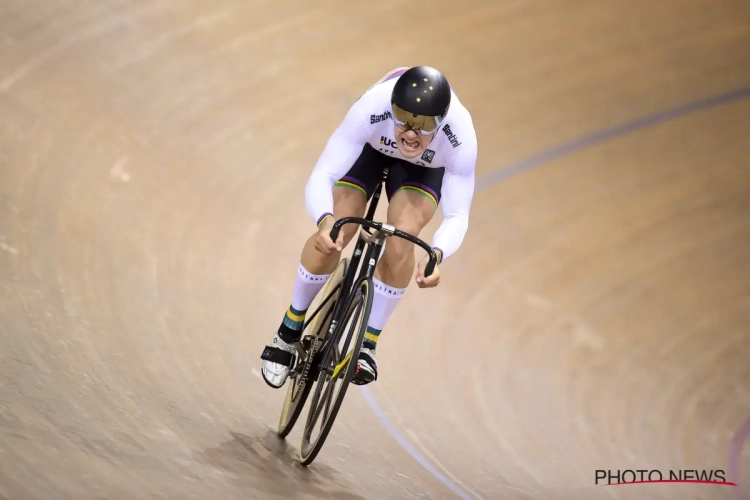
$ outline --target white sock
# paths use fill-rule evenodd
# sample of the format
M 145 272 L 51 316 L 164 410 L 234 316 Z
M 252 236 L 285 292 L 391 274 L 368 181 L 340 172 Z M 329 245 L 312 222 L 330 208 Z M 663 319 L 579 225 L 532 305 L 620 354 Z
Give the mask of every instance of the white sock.
M 330 277 L 330 274 L 322 275 L 315 275 L 308 272 L 300 263 L 294 285 L 291 304 L 284 316 L 281 330 L 301 331 L 304 324 L 305 316 L 308 309 L 317 295 L 324 286 Z
M 315 275 L 308 272 L 300 263 L 296 280 L 294 285 L 291 306 L 298 311 L 306 311 L 312 303 L 314 299 L 330 278 L 331 274 L 321 275 Z
M 405 292 L 407 288 L 394 288 L 373 277 L 374 293 L 372 308 L 363 345 L 371 349 L 375 349 L 380 334 Z

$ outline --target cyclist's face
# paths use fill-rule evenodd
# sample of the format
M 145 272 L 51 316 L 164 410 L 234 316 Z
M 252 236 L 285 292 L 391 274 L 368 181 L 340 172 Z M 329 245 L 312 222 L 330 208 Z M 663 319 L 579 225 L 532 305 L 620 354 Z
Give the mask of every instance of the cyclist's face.
M 398 126 L 394 126 L 394 133 L 397 146 L 400 153 L 407 158 L 413 158 L 422 154 L 424 150 L 430 143 L 435 134 L 423 135 L 410 129 L 402 128 Z

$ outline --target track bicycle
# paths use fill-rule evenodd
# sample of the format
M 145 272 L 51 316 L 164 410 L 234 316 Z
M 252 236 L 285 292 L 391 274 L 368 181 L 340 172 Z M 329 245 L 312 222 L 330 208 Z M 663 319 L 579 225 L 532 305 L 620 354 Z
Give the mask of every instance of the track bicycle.
M 300 463 L 305 466 L 313 462 L 320 451 L 332 427 L 350 383 L 358 367 L 357 361 L 364 340 L 373 300 L 373 276 L 387 237 L 399 237 L 418 245 L 428 253 L 429 260 L 425 270 L 425 277 L 431 275 L 437 262 L 436 252 L 424 241 L 389 224 L 372 221 L 388 172 L 386 167 L 381 180 L 376 187 L 365 218 L 355 217 L 344 217 L 335 222 L 329 236 L 335 242 L 342 227 L 347 224 L 356 224 L 360 226 L 359 236 L 351 258 L 342 258 L 319 295 L 320 303 L 313 313 L 306 319 L 301 340 L 291 366 L 287 390 L 277 430 L 279 437 L 284 438 L 290 433 L 302 411 L 311 392 L 312 394 L 300 449 Z

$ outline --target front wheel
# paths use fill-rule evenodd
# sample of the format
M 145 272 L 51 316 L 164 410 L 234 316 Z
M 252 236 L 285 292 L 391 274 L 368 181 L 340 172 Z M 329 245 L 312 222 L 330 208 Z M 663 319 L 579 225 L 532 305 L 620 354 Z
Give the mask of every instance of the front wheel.
M 318 295 L 320 303 L 309 317 L 305 326 L 306 335 L 307 350 L 300 346 L 297 353 L 298 359 L 289 376 L 288 386 L 277 429 L 277 434 L 283 438 L 289 434 L 294 426 L 302 410 L 307 399 L 314 381 L 311 376 L 311 361 L 320 350 L 328 332 L 336 304 L 339 298 L 344 278 L 348 269 L 349 259 L 344 257 L 339 263 L 322 290 Z
M 364 338 L 371 311 L 373 298 L 371 278 L 362 278 L 353 288 L 344 309 L 345 313 L 332 338 L 328 340 L 333 343 L 325 348 L 314 395 L 311 402 L 300 450 L 300 462 L 306 466 L 313 462 L 323 445 L 332 427 L 347 390 L 356 370 L 359 354 Z

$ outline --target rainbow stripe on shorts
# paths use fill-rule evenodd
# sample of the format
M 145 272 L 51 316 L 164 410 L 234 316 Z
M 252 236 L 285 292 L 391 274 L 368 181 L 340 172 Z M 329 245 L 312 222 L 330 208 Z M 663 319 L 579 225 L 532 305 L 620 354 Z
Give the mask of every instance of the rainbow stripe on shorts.
M 436 192 L 431 189 L 427 186 L 423 184 L 415 182 L 407 182 L 402 184 L 399 189 L 403 189 L 415 192 L 430 199 L 437 209 L 438 203 L 438 196 Z

